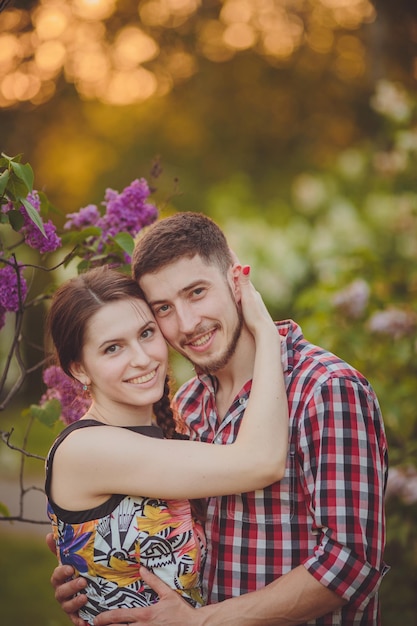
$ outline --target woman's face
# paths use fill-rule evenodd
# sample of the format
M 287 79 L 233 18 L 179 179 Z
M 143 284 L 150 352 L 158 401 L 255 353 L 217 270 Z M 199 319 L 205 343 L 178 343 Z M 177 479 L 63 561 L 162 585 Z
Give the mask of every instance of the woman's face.
M 85 331 L 85 340 L 82 352 L 82 363 L 78 365 L 79 369 L 75 374 L 82 383 L 90 385 L 91 392 L 96 406 L 109 415 L 118 412 L 113 418 L 125 419 L 132 416 L 137 424 L 139 415 L 151 419 L 152 413 L 152 405 L 162 397 L 167 370 L 168 351 L 166 343 L 147 304 L 143 300 L 130 298 L 106 304 L 90 318 Z

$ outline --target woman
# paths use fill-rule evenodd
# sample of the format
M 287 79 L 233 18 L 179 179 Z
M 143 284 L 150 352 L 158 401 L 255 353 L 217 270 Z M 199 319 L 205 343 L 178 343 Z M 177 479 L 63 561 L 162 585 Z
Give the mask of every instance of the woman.
M 200 570 L 204 556 L 204 534 L 201 522 L 193 513 L 189 500 L 258 489 L 283 478 L 288 438 L 288 412 L 282 369 L 275 356 L 281 341 L 273 322 L 247 276 L 249 268 L 243 268 L 235 296 L 245 323 L 253 335 L 256 351 L 251 394 L 236 443 L 226 446 L 179 440 L 169 405 L 167 378 L 167 346 L 138 285 L 129 277 L 107 268 L 97 268 L 68 281 L 55 294 L 47 321 L 59 363 L 65 373 L 79 381 L 91 393 L 92 403 L 86 414 L 77 422 L 64 429 L 51 448 L 46 465 L 46 491 L 48 498 L 48 511 L 52 524 L 60 562 L 71 564 L 87 581 L 88 602 L 79 615 L 91 625 L 95 615 L 110 608 L 144 606 L 157 601 L 157 595 L 139 578 L 139 565 L 146 565 L 194 606 L 201 606 Z

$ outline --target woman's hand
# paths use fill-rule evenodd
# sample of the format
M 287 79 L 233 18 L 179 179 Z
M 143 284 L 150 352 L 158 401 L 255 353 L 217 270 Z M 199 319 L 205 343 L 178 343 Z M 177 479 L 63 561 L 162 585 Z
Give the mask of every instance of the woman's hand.
M 252 334 L 256 337 L 259 332 L 265 331 L 272 332 L 275 338 L 279 337 L 276 327 L 263 301 L 261 296 L 250 281 L 250 265 L 242 266 L 238 284 L 240 289 L 241 299 L 241 306 L 245 324 Z

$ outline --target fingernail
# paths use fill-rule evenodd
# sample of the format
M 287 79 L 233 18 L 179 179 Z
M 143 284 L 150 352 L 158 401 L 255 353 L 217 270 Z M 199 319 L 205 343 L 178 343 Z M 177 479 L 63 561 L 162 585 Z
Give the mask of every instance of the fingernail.
M 250 271 L 250 267 L 249 265 L 242 267 L 242 272 L 245 276 L 249 275 Z

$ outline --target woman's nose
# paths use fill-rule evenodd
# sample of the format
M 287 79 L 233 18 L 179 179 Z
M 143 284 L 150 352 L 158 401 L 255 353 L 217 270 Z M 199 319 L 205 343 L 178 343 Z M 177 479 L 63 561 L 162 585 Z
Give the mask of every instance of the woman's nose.
M 150 361 L 150 357 L 140 344 L 141 343 L 136 343 L 132 345 L 131 352 L 131 364 L 137 366 L 146 366 Z

